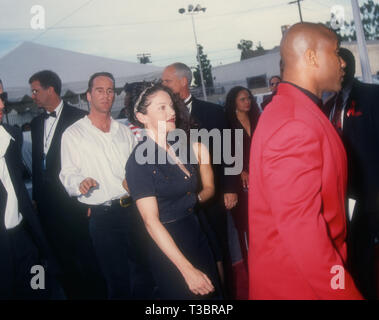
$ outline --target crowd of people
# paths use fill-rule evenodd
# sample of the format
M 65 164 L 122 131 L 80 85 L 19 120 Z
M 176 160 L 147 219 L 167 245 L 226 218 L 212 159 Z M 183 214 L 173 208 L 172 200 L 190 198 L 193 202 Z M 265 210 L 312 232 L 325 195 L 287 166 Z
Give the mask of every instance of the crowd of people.
M 22 136 L 18 129 L 2 122 L 0 126 L 0 221 L 0 254 L 4 257 L 0 269 L 0 299 L 112 299 L 139 300 L 208 299 L 378 299 L 379 204 L 379 138 L 378 86 L 364 84 L 354 79 L 354 58 L 348 50 L 341 48 L 334 32 L 320 24 L 302 23 L 294 25 L 285 33 L 281 42 L 281 74 L 269 79 L 271 93 L 259 108 L 250 90 L 239 85 L 228 92 L 224 107 L 200 100 L 191 95 L 192 71 L 183 63 L 173 63 L 163 70 L 160 81 L 125 84 L 125 106 L 115 121 L 110 115 L 115 96 L 115 78 L 108 72 L 96 72 L 89 79 L 86 97 L 90 107 L 87 113 L 61 100 L 61 80 L 54 71 L 44 70 L 33 74 L 29 80 L 33 101 L 44 111 L 31 121 L 32 153 L 32 200 L 28 194 L 23 181 Z M 241 159 L 241 170 L 236 174 L 229 174 L 228 150 L 231 158 Z M 44 276 L 37 287 L 33 286 L 33 266 L 42 266 Z M 7 95 L 0 81 L 0 122 L 3 115 Z M 231 244 L 230 223 L 235 227 L 237 244 Z M 349 199 L 356 201 L 351 222 L 347 212 L 352 210 Z M 204 141 L 202 133 L 207 133 L 208 141 Z

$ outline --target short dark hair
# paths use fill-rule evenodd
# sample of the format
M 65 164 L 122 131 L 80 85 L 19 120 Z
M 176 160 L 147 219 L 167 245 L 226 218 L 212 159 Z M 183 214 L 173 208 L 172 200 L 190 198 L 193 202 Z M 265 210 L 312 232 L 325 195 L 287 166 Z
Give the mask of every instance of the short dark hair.
M 273 78 L 278 78 L 280 82 L 282 81 L 281 77 L 278 75 L 274 75 L 270 77 L 269 80 L 269 84 Z
M 44 89 L 48 89 L 49 87 L 53 87 L 54 91 L 59 97 L 61 93 L 62 84 L 61 80 L 58 75 L 54 72 L 50 70 L 44 70 L 36 73 L 31 76 L 29 80 L 29 84 L 30 84 L 35 81 L 39 81 L 39 82 Z
M 125 95 L 124 102 L 124 106 L 123 110 L 124 114 L 128 119 L 133 112 L 134 114 L 134 105 L 141 92 L 148 86 L 152 86 L 153 83 L 151 82 L 142 81 L 142 82 L 125 83 L 124 88 Z
M 355 65 L 355 59 L 353 53 L 349 50 L 346 48 L 343 47 L 339 48 L 339 54 L 340 56 L 344 61 L 346 65 L 344 69 L 345 73 L 344 79 L 342 84 L 342 88 L 343 87 L 347 84 L 354 79 L 356 66 Z
M 88 87 L 87 92 L 90 92 L 92 90 L 93 86 L 94 79 L 101 76 L 107 77 L 111 79 L 113 83 L 113 88 L 115 88 L 115 81 L 114 77 L 111 73 L 107 72 L 98 72 L 94 74 L 90 77 L 88 84 Z

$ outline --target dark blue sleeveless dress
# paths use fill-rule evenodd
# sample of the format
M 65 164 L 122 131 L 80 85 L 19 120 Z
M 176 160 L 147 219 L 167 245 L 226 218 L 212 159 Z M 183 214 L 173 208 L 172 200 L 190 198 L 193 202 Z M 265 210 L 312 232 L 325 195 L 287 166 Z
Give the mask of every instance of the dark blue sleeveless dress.
M 148 253 L 151 267 L 158 291 L 158 299 L 219 299 L 221 295 L 218 275 L 214 257 L 209 246 L 208 240 L 199 223 L 198 218 L 195 212 L 197 203 L 198 177 L 197 167 L 190 164 L 185 164 L 186 169 L 191 173 L 189 177 L 182 171 L 178 165 L 169 163 L 163 164 L 139 164 L 136 159 L 136 152 L 144 142 L 140 142 L 130 156 L 126 166 L 126 178 L 133 201 L 146 197 L 155 196 L 157 200 L 160 220 L 171 236 L 182 253 L 192 264 L 196 268 L 202 271 L 208 276 L 215 288 L 215 292 L 206 296 L 195 295 L 189 289 L 182 275 L 176 267 L 151 239 Z M 159 152 L 167 157 L 167 153 L 151 140 L 149 141 L 155 145 L 155 156 L 157 161 Z

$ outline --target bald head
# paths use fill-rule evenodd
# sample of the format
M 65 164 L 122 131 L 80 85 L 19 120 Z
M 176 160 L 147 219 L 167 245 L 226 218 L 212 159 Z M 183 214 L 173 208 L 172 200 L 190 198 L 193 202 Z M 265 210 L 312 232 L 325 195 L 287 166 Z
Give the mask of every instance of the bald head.
M 339 45 L 337 37 L 333 31 L 321 24 L 307 23 L 299 23 L 292 26 L 285 34 L 282 39 L 280 49 L 283 66 L 283 80 L 292 82 L 308 90 L 321 97 L 322 91 L 336 91 L 340 90 L 341 76 L 342 61 L 338 55 L 338 51 Z M 331 71 L 335 72 L 334 77 Z
M 316 50 L 318 43 L 321 39 L 332 40 L 336 37 L 334 33 L 323 25 L 322 24 L 306 23 L 299 23 L 292 26 L 285 34 L 282 39 L 280 49 L 281 55 L 283 62 L 284 67 L 288 66 L 292 67 L 294 64 L 298 63 L 300 59 L 305 55 L 306 50 L 311 49 Z

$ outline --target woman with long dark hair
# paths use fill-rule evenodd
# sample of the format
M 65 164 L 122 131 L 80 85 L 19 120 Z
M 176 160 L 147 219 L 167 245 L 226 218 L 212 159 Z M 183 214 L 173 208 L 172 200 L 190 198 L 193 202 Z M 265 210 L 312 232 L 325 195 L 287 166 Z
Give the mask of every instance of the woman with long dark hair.
M 229 127 L 235 135 L 235 130 L 239 129 L 243 131 L 243 138 L 242 142 L 243 152 L 243 168 L 237 183 L 239 184 L 238 203 L 236 207 L 232 209 L 232 214 L 235 226 L 238 232 L 239 239 L 242 256 L 242 261 L 236 262 L 233 266 L 234 283 L 234 289 L 236 298 L 243 298 L 247 299 L 248 295 L 247 289 L 245 285 L 247 278 L 247 265 L 248 221 L 248 197 L 249 175 L 249 169 L 250 147 L 252 138 L 260 113 L 258 106 L 252 94 L 247 88 L 240 86 L 236 86 L 229 91 L 226 98 L 225 109 Z M 235 141 L 233 136 L 232 141 Z
M 167 88 L 158 84 L 146 88 L 140 95 L 134 106 L 134 112 L 130 116 L 130 121 L 135 124 L 146 129 L 146 139 L 138 144 L 129 158 L 126 167 L 126 180 L 132 197 L 142 217 L 148 232 L 153 240 L 148 253 L 154 278 L 158 291 L 157 295 L 159 299 L 196 299 L 200 298 L 211 299 L 220 297 L 220 292 L 215 261 L 206 236 L 201 227 L 195 213 L 197 203 L 206 201 L 214 195 L 213 174 L 209 159 L 209 154 L 205 147 L 197 142 L 189 147 L 187 141 L 183 142 L 182 147 L 194 154 L 199 165 L 192 165 L 182 154 L 177 155 L 168 140 L 167 135 L 177 128 L 183 129 L 182 133 L 189 133 L 189 114 L 182 101 Z M 141 157 L 146 147 L 154 157 L 153 161 L 143 163 Z M 199 192 L 199 175 L 202 186 Z

